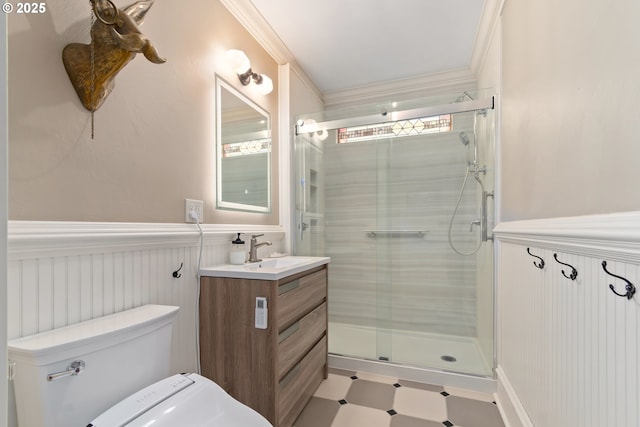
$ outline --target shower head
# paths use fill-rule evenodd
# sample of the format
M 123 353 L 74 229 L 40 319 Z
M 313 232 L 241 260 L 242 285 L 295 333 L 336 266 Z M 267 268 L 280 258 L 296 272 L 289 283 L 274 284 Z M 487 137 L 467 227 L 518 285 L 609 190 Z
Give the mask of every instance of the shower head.
M 464 146 L 466 146 L 470 143 L 470 139 L 469 138 L 465 132 L 460 132 L 459 135 L 460 140 Z

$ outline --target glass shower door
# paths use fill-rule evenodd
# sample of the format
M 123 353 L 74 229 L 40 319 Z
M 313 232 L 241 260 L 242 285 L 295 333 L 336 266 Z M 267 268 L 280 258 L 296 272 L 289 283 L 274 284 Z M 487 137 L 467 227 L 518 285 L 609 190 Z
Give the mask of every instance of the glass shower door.
M 475 289 L 475 257 L 461 257 L 449 249 L 447 237 L 447 226 L 464 173 L 466 153 L 455 134 L 437 135 L 391 138 L 338 145 L 333 137 L 321 143 L 301 134 L 296 139 L 295 153 L 296 169 L 296 255 L 331 256 L 329 288 L 329 352 L 339 354 L 420 366 L 449 367 L 440 357 L 454 357 L 460 352 L 450 346 L 475 333 L 475 308 L 473 296 Z M 467 228 L 476 217 L 475 191 L 466 191 L 457 218 L 467 229 L 454 235 L 457 241 L 474 236 Z
M 466 154 L 465 147 L 456 140 L 457 135 L 445 134 L 435 134 L 393 139 L 388 145 L 386 180 L 377 184 L 386 195 L 378 200 L 385 206 L 378 208 L 380 220 L 391 231 L 383 238 L 377 239 L 380 253 L 386 253 L 386 263 L 381 259 L 378 267 L 388 285 L 387 289 L 380 287 L 380 295 L 388 295 L 388 320 L 390 332 L 391 361 L 403 364 L 457 370 L 462 357 L 461 344 L 468 342 L 470 346 L 476 333 L 476 307 L 475 303 L 476 281 L 476 257 L 459 256 L 450 249 L 448 239 L 448 227 L 464 174 Z M 462 196 L 456 219 L 456 240 L 470 246 L 476 244 L 478 233 L 468 230 L 478 215 L 476 186 L 468 186 Z
M 296 224 L 295 251 L 296 255 L 328 256 L 332 258 L 329 271 L 329 351 L 335 354 L 387 361 L 392 360 L 392 338 L 391 271 L 388 267 L 391 255 L 390 237 L 387 233 L 392 227 L 389 222 L 387 179 L 390 141 L 365 142 L 361 144 L 337 144 L 335 130 L 326 141 L 318 141 L 303 134 L 296 137 L 295 147 L 296 179 Z
M 329 256 L 329 352 L 338 355 L 479 375 L 491 375 L 492 331 L 493 245 L 484 242 L 477 253 L 472 251 L 480 244 L 477 224 L 481 215 L 482 192 L 473 175 L 464 174 L 491 138 L 490 125 L 476 126 L 477 113 L 468 111 L 451 115 L 452 128 L 441 132 L 414 134 L 397 137 L 369 133 L 369 129 L 354 131 L 355 136 L 351 141 L 343 137 L 343 128 L 328 131 L 328 138 L 320 140 L 311 133 L 297 135 L 295 142 L 295 173 L 296 199 L 294 248 L 297 255 Z M 480 174 L 488 189 L 492 189 L 492 159 L 480 158 L 476 167 L 489 170 Z M 452 250 L 450 240 L 454 242 L 458 250 L 473 255 L 463 256 Z M 479 345 L 485 354 L 479 356 Z
M 306 133 L 295 137 L 294 154 L 295 211 L 294 216 L 295 222 L 294 252 L 299 255 L 318 256 L 325 256 L 324 233 L 324 180 L 323 147 L 321 142 L 312 140 Z

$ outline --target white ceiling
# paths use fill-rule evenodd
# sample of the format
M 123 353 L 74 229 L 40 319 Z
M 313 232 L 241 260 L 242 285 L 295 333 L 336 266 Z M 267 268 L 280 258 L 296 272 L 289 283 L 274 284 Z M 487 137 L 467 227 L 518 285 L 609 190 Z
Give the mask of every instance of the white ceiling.
M 293 55 L 300 66 L 323 93 L 332 92 L 363 86 L 453 70 L 469 68 L 485 0 L 249 0 Z

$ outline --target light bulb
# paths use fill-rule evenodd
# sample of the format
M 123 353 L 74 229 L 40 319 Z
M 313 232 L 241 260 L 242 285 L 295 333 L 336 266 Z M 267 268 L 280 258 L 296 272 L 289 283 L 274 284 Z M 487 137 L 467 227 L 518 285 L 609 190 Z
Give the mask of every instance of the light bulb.
M 261 75 L 262 80 L 261 84 L 258 85 L 258 89 L 261 94 L 266 95 L 272 92 L 273 88 L 273 83 L 271 79 L 267 76 L 264 74 Z
M 249 59 L 243 51 L 235 49 L 230 49 L 225 54 L 225 60 L 236 74 L 242 74 L 246 72 L 251 68 Z

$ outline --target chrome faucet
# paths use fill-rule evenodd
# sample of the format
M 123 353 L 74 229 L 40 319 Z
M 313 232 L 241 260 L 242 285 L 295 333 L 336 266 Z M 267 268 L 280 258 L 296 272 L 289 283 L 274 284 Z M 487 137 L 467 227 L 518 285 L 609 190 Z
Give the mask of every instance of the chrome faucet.
M 264 236 L 264 234 L 260 234 L 258 235 L 252 235 L 250 243 L 249 260 L 247 261 L 251 263 L 255 262 L 259 262 L 263 260 L 258 258 L 257 257 L 257 249 L 262 246 L 268 245 L 272 245 L 272 243 L 267 241 L 259 243 L 257 243 L 257 238 L 263 236 Z

